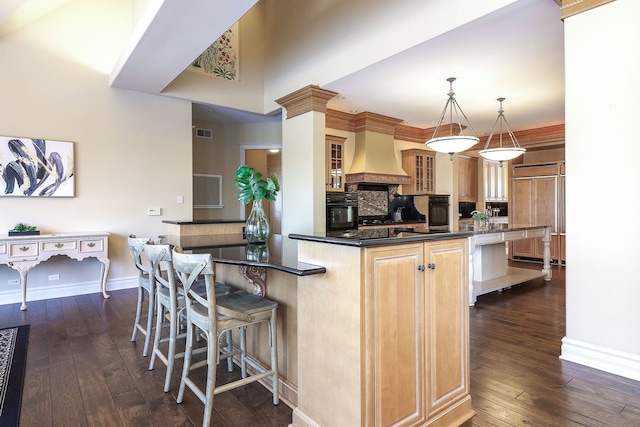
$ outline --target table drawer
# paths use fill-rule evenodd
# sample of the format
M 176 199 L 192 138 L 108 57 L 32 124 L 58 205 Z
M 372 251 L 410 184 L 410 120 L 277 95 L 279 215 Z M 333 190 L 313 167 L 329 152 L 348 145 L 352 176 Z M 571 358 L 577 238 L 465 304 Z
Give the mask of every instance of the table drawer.
M 45 241 L 41 242 L 41 252 L 53 251 L 76 250 L 77 248 L 77 240 L 66 240 L 64 241 Z
M 23 242 L 19 243 L 9 243 L 9 258 L 37 257 L 38 253 L 38 243 L 34 242 L 26 243 Z
M 527 230 L 527 236 L 528 238 L 539 237 L 543 237 L 545 234 L 545 229 L 537 229 L 533 230 Z
M 80 253 L 87 253 L 104 252 L 104 239 L 87 239 L 85 240 L 80 240 Z
M 504 240 L 507 241 L 523 239 L 526 237 L 526 230 L 522 230 L 520 231 L 516 231 L 504 232 Z
M 476 235 L 474 236 L 475 240 L 475 244 L 478 245 L 498 243 L 502 242 L 502 233 L 490 233 L 486 234 L 482 234 Z
M 7 244 L 5 243 L 0 243 L 0 254 L 6 254 L 7 252 Z

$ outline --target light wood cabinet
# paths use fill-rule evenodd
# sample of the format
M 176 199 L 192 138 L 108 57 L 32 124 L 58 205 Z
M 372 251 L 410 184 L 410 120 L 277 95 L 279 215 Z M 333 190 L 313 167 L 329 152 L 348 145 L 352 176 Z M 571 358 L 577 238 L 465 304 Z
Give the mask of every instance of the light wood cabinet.
M 436 178 L 435 169 L 435 153 L 430 151 L 417 149 L 402 150 L 402 168 L 411 178 L 411 184 L 405 184 L 401 186 L 401 194 L 405 195 L 416 194 L 435 194 L 435 182 Z
M 471 414 L 469 388 L 467 239 L 371 248 L 365 250 L 364 334 L 365 356 L 364 375 L 365 409 L 363 426 L 438 426 L 452 425 Z
M 509 210 L 509 220 L 511 225 L 551 225 L 551 258 L 554 263 L 563 259 L 565 251 L 563 246 L 565 241 L 564 236 L 564 175 L 560 176 L 560 164 L 555 164 L 514 166 L 512 170 L 511 199 Z M 543 255 L 543 243 L 537 239 L 528 239 L 513 242 L 511 249 L 511 255 L 517 258 L 539 260 Z
M 326 135 L 326 191 L 344 191 L 345 184 L 344 181 L 344 143 L 347 138 L 331 135 Z
M 462 202 L 477 202 L 478 196 L 478 158 L 464 156 L 458 155 L 458 200 Z

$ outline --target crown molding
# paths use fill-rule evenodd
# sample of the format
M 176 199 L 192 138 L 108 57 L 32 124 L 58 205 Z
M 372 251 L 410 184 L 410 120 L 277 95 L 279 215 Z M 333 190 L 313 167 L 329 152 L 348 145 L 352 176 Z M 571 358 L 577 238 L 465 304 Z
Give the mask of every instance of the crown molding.
M 277 99 L 276 102 L 287 110 L 287 119 L 312 111 L 326 113 L 326 106 L 329 100 L 338 93 L 323 89 L 316 85 L 309 85 L 281 98 Z

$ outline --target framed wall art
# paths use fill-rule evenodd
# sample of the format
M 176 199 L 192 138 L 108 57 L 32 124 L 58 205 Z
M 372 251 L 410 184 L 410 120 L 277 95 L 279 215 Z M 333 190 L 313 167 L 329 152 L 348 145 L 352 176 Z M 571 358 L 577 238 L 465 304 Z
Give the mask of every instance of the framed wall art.
M 75 197 L 74 166 L 74 144 L 70 142 L 4 136 L 0 136 L 0 196 L 41 197 Z

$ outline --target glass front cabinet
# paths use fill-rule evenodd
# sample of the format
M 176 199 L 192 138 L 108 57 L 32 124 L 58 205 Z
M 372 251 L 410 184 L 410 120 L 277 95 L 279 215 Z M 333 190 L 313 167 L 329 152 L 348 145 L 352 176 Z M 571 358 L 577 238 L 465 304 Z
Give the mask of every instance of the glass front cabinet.
M 344 143 L 347 138 L 331 135 L 326 135 L 326 191 L 344 191 L 345 186 L 344 179 Z

